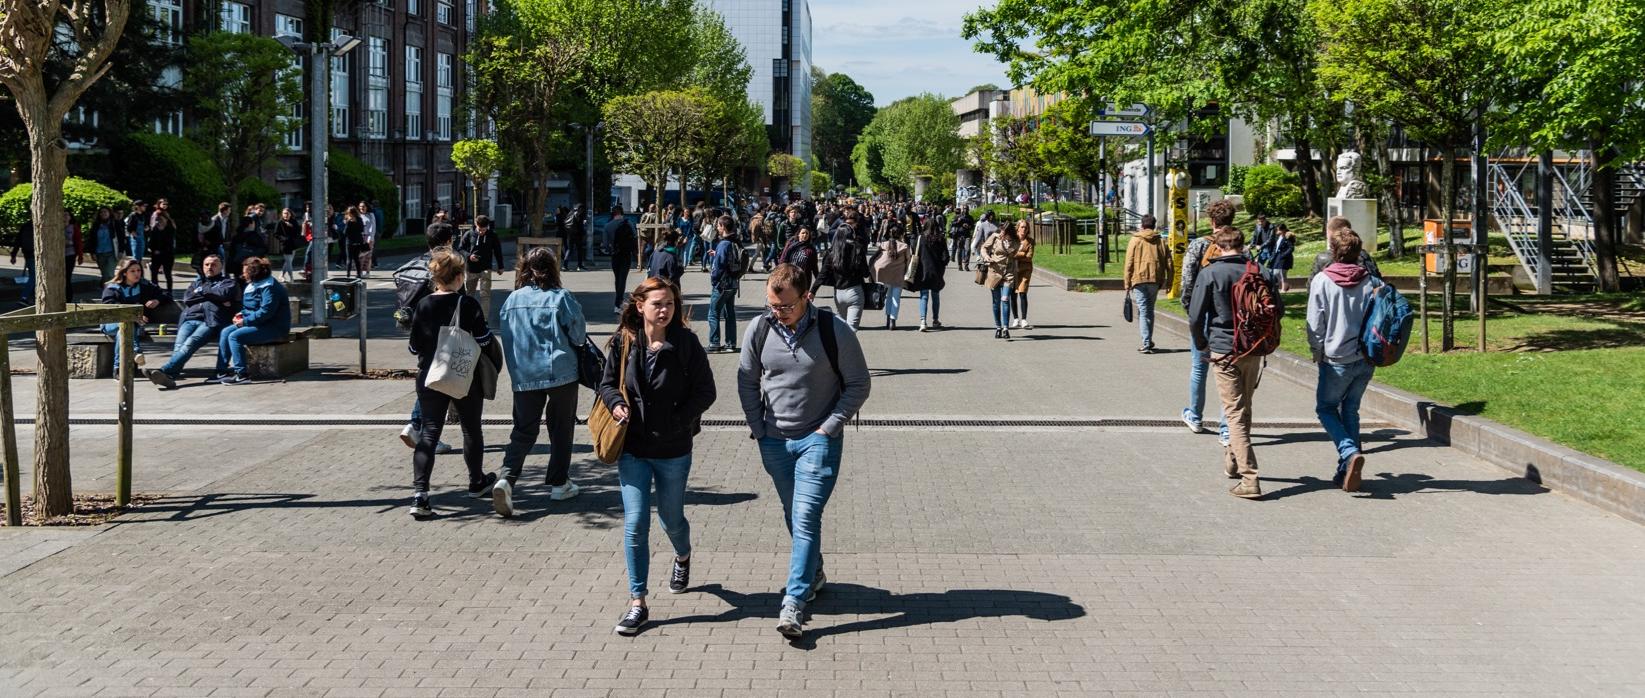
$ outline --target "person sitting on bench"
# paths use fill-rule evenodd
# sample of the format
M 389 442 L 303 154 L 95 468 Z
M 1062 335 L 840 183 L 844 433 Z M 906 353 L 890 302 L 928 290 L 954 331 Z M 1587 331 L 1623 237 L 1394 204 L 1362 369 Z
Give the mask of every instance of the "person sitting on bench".
M 203 344 L 219 339 L 219 334 L 224 328 L 232 326 L 232 319 L 238 309 L 240 293 L 235 279 L 225 274 L 223 259 L 212 253 L 203 259 L 204 273 L 193 281 L 184 293 L 182 312 L 171 358 L 164 366 L 147 370 L 146 375 L 150 381 L 166 389 L 174 389 L 184 366 Z
M 242 293 L 242 311 L 232 318 L 233 327 L 225 327 L 220 336 L 216 375 L 209 381 L 231 386 L 249 382 L 245 346 L 275 343 L 287 339 L 291 328 L 288 295 L 282 284 L 272 277 L 270 261 L 262 257 L 251 257 L 244 260 L 242 275 L 246 284 Z

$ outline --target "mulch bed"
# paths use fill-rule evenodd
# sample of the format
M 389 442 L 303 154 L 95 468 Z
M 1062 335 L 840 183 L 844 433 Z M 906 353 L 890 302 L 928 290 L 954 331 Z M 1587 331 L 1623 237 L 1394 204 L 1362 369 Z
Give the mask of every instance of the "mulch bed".
M 74 496 L 74 514 L 53 517 L 42 520 L 36 514 L 33 496 L 25 495 L 22 499 L 23 520 L 24 526 L 95 526 L 107 523 L 126 511 L 138 508 L 158 500 L 158 495 L 133 494 L 127 508 L 116 507 L 114 494 L 87 494 Z M 4 521 L 5 507 L 4 502 L 0 502 L 0 521 Z

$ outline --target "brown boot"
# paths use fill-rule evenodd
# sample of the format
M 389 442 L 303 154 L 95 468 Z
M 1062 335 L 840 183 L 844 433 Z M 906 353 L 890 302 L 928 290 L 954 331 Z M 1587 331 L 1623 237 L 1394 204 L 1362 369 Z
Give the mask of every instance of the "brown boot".
M 1232 479 L 1238 479 L 1241 477 L 1238 472 L 1238 466 L 1231 456 L 1224 460 L 1225 462 L 1224 471 L 1227 478 Z
M 1346 474 L 1342 486 L 1342 490 L 1346 492 L 1357 492 L 1360 488 L 1365 458 L 1360 453 L 1355 453 L 1349 460 Z
M 1233 496 L 1249 499 L 1260 499 L 1263 495 L 1259 483 L 1255 480 L 1244 480 L 1229 491 Z

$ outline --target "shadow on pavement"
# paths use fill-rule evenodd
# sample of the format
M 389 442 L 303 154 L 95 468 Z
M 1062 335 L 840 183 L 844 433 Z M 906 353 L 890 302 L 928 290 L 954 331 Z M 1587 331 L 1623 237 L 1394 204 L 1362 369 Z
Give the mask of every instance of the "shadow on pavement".
M 908 375 L 936 375 L 959 374 L 970 372 L 970 368 L 910 368 L 904 369 L 874 368 L 869 370 L 872 378 L 890 377 Z
M 884 618 L 865 619 L 834 626 L 807 628 L 804 638 L 790 643 L 799 649 L 815 649 L 817 639 L 841 634 L 948 623 L 974 619 L 1020 616 L 1043 621 L 1069 620 L 1086 616 L 1085 609 L 1066 596 L 1040 592 L 997 589 L 954 589 L 938 593 L 897 594 L 883 589 L 848 583 L 830 582 L 805 611 L 808 619 L 821 615 L 889 615 Z M 718 583 L 691 588 L 687 593 L 700 592 L 715 595 L 733 608 L 715 615 L 695 615 L 661 619 L 648 625 L 645 630 L 670 625 L 735 622 L 746 619 L 770 619 L 774 628 L 783 594 L 778 591 L 745 594 L 727 589 Z
M 1495 480 L 1440 480 L 1426 474 L 1414 473 L 1399 474 L 1379 473 L 1374 477 L 1365 477 L 1358 492 L 1346 493 L 1357 499 L 1394 500 L 1399 495 L 1468 492 L 1487 495 L 1533 495 L 1546 493 L 1550 490 L 1527 479 L 1514 477 Z M 1261 500 L 1269 501 L 1321 491 L 1341 489 L 1329 479 L 1304 476 L 1296 479 L 1262 477 L 1262 483 L 1296 483 L 1291 487 L 1267 492 Z

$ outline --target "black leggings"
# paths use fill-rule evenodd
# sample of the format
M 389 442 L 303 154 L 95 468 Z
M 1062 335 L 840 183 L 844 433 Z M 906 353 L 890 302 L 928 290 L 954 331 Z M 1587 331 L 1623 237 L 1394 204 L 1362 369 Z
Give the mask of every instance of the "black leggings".
M 1020 292 L 1012 291 L 1009 295 L 1012 305 L 1012 315 L 1025 321 L 1028 317 L 1028 292 L 1025 290 Z
M 512 483 L 520 476 L 524 460 L 536 443 L 544 418 L 549 426 L 550 456 L 545 483 L 551 486 L 562 486 L 568 481 L 578 402 L 578 383 L 574 382 L 553 388 L 513 392 L 513 427 L 502 465 L 502 475 Z
M 634 262 L 630 256 L 615 256 L 611 257 L 612 270 L 614 275 L 615 289 L 614 307 L 621 307 L 630 290 L 626 286 L 626 280 L 630 270 L 630 265 Z
M 471 486 L 483 482 L 485 477 L 482 467 L 484 452 L 484 441 L 482 431 L 482 397 L 474 390 L 465 398 L 455 400 L 444 393 L 421 386 L 426 376 L 419 376 L 417 393 L 422 419 L 422 425 L 413 458 L 413 492 L 425 493 L 429 491 L 429 483 L 435 458 L 435 449 L 440 440 L 449 407 L 454 403 L 459 417 L 463 434 L 463 458 L 468 471 Z

